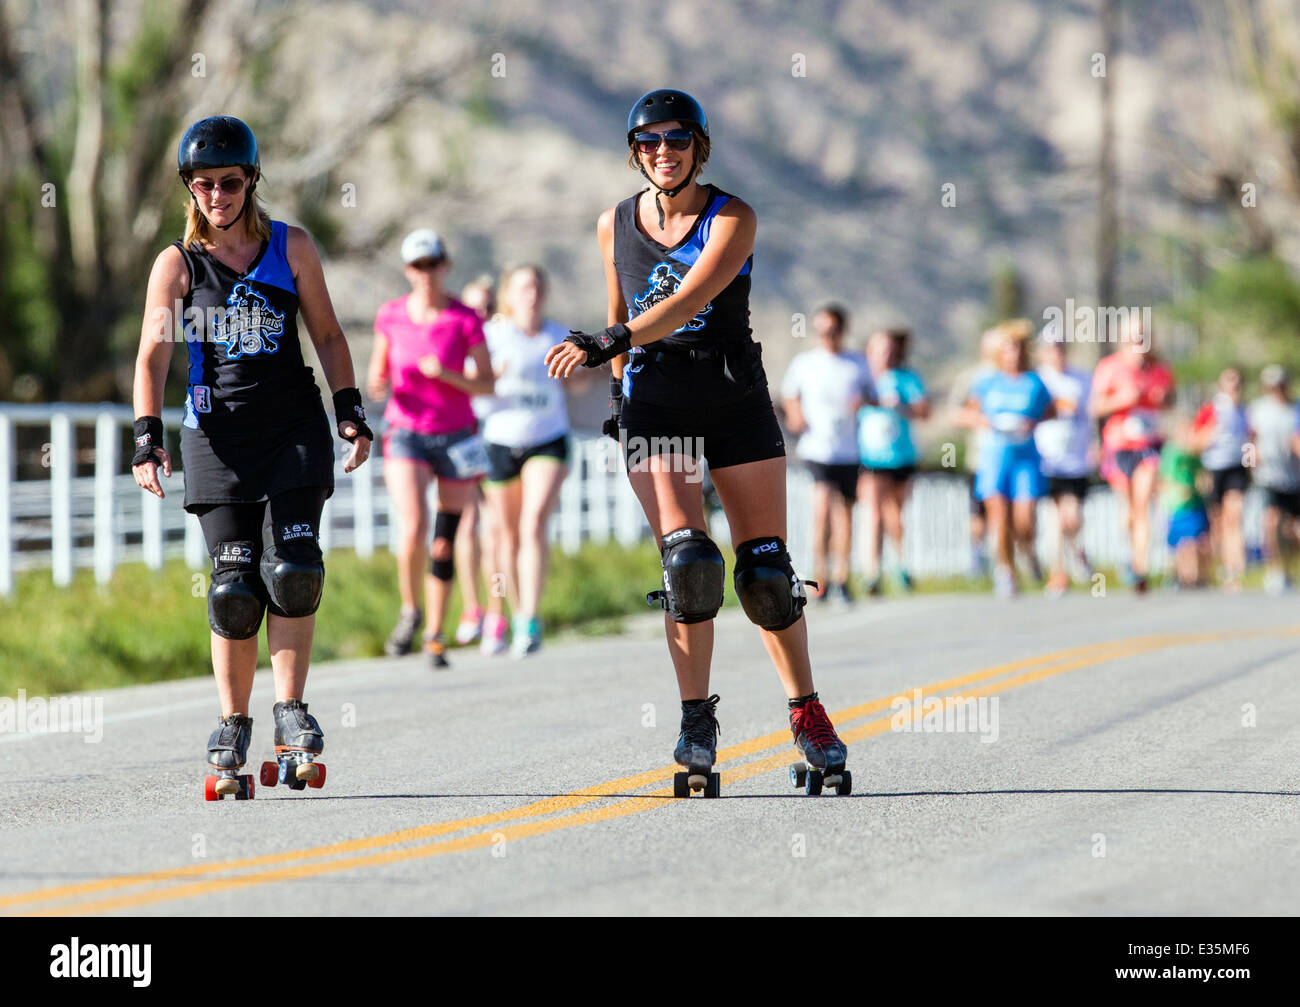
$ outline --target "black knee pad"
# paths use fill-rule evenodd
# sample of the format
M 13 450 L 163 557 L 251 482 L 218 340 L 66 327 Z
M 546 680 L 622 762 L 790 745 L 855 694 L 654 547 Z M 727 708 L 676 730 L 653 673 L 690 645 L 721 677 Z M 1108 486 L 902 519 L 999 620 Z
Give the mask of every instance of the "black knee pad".
M 674 621 L 688 624 L 706 621 L 714 618 L 722 605 L 726 563 L 716 545 L 704 531 L 685 527 L 665 535 L 661 547 L 661 562 L 663 570 L 663 590 L 647 594 L 647 602 L 658 600 Z
M 218 544 L 213 559 L 213 573 L 208 593 L 209 625 L 214 632 L 226 639 L 246 639 L 256 636 L 260 628 L 266 603 L 258 576 L 255 558 L 255 543 L 251 541 L 223 541 Z
M 306 522 L 288 522 L 273 528 L 274 542 L 263 550 L 260 566 L 261 578 L 269 597 L 272 613 L 289 618 L 301 618 L 315 614 L 321 600 L 325 573 L 320 549 L 313 526 Z
M 438 511 L 435 516 L 434 533 L 435 548 L 438 540 L 445 540 L 451 555 L 448 559 L 431 558 L 430 571 L 435 578 L 445 582 L 451 581 L 454 576 L 454 547 L 456 534 L 461 517 L 460 513 Z
M 734 573 L 734 586 L 747 617 L 762 628 L 775 631 L 785 629 L 797 622 L 806 603 L 806 593 L 792 566 L 784 541 L 779 537 L 772 536 L 748 540 L 736 547 L 737 558 Z

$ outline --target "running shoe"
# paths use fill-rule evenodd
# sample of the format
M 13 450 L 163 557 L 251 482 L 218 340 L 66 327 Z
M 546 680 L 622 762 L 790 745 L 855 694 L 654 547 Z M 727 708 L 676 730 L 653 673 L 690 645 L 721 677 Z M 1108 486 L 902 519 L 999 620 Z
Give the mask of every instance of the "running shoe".
M 482 635 L 484 613 L 481 607 L 477 607 L 462 614 L 455 633 L 455 642 L 462 646 L 470 645 L 479 641 Z
M 1045 589 L 1045 593 L 1048 597 L 1055 598 L 1062 598 L 1068 593 L 1070 582 L 1068 576 L 1063 573 L 1054 573 L 1049 579 Z
M 480 646 L 481 653 L 487 656 L 496 656 L 505 652 L 509 647 L 507 638 L 508 632 L 508 625 L 505 618 L 494 613 L 489 613 L 485 616 Z
M 419 608 L 414 609 L 403 609 L 396 625 L 384 646 L 385 653 L 390 656 L 400 656 L 410 653 L 415 635 L 422 625 L 423 618 Z
M 431 666 L 436 669 L 444 669 L 450 666 L 446 654 L 446 644 L 441 632 L 434 634 L 430 634 L 426 631 L 423 638 L 425 652 L 429 655 Z
M 530 656 L 539 652 L 542 645 L 542 638 L 540 620 L 536 617 L 522 619 L 517 617 L 514 621 L 511 653 L 513 658 L 520 659 Z
M 1015 597 L 1017 593 L 1017 587 L 1013 571 L 1008 567 L 1000 565 L 995 568 L 993 577 L 994 585 L 994 596 L 1000 600 L 1008 600 Z

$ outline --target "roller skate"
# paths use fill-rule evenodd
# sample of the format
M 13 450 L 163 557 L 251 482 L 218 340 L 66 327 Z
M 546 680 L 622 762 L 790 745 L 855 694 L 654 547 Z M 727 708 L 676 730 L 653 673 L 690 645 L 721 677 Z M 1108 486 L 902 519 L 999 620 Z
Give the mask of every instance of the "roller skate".
M 790 723 L 795 746 L 805 760 L 789 766 L 790 779 L 793 786 L 804 789 L 807 795 L 820 795 L 824 786 L 833 789 L 839 797 L 851 794 L 851 773 L 845 767 L 847 749 L 838 736 L 824 708 L 814 692 L 809 699 L 791 710 Z
M 720 797 L 720 775 L 712 770 L 716 757 L 716 740 L 720 730 L 716 718 L 716 707 L 721 697 L 715 694 L 696 705 L 683 710 L 680 735 L 673 759 L 687 771 L 674 773 L 674 797 L 681 798 L 689 797 L 692 791 L 700 791 L 705 798 Z
M 237 801 L 254 799 L 255 789 L 252 776 L 238 773 L 246 761 L 246 754 L 251 738 L 252 719 L 243 713 L 220 718 L 218 727 L 209 738 L 208 763 L 210 769 L 216 770 L 216 775 L 210 774 L 205 777 L 204 795 L 206 801 L 216 801 L 232 794 Z
M 259 781 L 266 787 L 273 787 L 278 783 L 286 784 L 292 790 L 301 790 L 309 786 L 316 790 L 324 786 L 327 770 L 323 763 L 315 761 L 323 749 L 323 734 L 316 719 L 308 713 L 308 706 L 297 698 L 284 702 L 278 702 L 274 705 L 276 762 L 262 762 Z

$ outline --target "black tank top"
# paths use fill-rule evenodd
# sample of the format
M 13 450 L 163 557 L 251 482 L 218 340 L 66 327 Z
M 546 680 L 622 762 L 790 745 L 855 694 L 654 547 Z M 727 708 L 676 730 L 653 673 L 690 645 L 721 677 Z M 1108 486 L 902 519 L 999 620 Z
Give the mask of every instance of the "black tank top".
M 707 204 L 685 237 L 673 247 L 664 246 L 645 235 L 636 224 L 636 208 L 641 192 L 622 201 L 615 209 L 614 261 L 630 320 L 674 293 L 700 255 L 708 239 L 712 221 L 732 196 L 709 183 Z M 667 370 L 681 371 L 681 362 L 661 363 L 655 350 L 721 349 L 751 342 L 748 301 L 751 282 L 752 254 L 732 281 L 695 316 L 676 331 L 646 347 L 634 347 L 624 374 L 624 396 L 667 404 L 685 398 L 680 373 L 669 377 Z M 705 377 L 695 367 L 693 377 Z
M 279 427 L 315 416 L 324 408 L 311 368 L 303 360 L 296 322 L 299 303 L 296 286 L 287 257 L 287 226 L 274 220 L 270 237 L 248 270 L 241 275 L 200 248 L 185 248 L 180 241 L 174 242 L 184 257 L 190 274 L 190 289 L 184 299 L 184 338 L 188 353 L 187 389 L 183 426 L 213 434 L 246 432 L 272 424 Z

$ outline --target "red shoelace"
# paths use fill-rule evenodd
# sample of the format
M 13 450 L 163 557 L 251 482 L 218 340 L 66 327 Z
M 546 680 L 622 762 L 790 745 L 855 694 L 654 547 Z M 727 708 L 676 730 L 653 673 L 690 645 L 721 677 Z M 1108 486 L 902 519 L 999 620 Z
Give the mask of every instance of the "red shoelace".
M 833 726 L 822 704 L 816 700 L 805 703 L 803 707 L 794 711 L 795 735 L 803 734 L 806 740 L 822 748 L 835 744 L 839 741 Z

